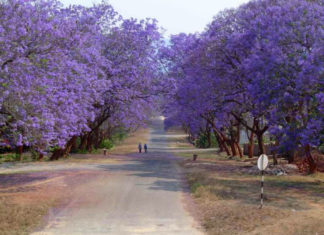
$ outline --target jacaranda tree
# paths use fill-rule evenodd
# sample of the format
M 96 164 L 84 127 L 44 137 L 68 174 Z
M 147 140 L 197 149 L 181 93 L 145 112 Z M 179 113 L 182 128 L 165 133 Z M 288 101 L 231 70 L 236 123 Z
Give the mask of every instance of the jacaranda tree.
M 240 129 L 245 128 L 249 134 L 249 155 L 252 157 L 254 138 L 258 141 L 260 153 L 265 153 L 264 140 L 264 134 L 268 133 L 275 146 L 275 150 L 292 157 L 297 154 L 305 158 L 308 163 L 310 172 L 314 172 L 317 168 L 311 153 L 311 148 L 318 147 L 323 139 L 323 11 L 323 5 L 322 1 L 292 0 L 287 1 L 277 0 L 260 0 L 249 2 L 236 9 L 226 10 L 218 14 L 202 33 L 194 36 L 182 34 L 174 37 L 169 46 L 161 50 L 168 67 L 167 76 L 172 78 L 174 85 L 166 106 L 166 115 L 171 119 L 179 120 L 193 132 L 199 132 L 206 122 L 210 124 L 221 148 L 232 155 L 241 154 L 239 145 Z
M 86 140 L 90 150 L 99 129 L 103 123 L 109 121 L 109 125 L 116 123 L 127 127 L 141 125 L 149 116 L 153 101 L 155 78 L 158 74 L 156 56 L 160 38 L 156 22 L 152 20 L 140 21 L 124 19 L 116 13 L 110 5 L 104 2 L 89 8 L 78 6 L 71 6 L 65 9 L 62 4 L 54 0 L 5 0 L 0 2 L 0 136 L 10 142 L 12 147 L 18 147 L 21 151 L 23 146 L 30 146 L 41 154 L 54 148 L 53 160 L 69 152 L 71 146 L 79 135 Z

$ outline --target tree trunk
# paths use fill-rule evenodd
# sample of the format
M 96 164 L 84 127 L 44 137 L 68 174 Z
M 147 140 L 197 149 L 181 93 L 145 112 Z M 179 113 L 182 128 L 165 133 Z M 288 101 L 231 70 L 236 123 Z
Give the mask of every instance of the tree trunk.
M 288 163 L 290 163 L 290 164 L 294 162 L 295 160 L 296 151 L 294 150 L 290 151 L 289 151 L 287 155 Z
M 19 157 L 19 161 L 22 161 L 23 160 L 22 156 L 23 150 L 23 146 L 17 146 L 17 153 Z
M 317 170 L 317 164 L 314 159 L 311 153 L 309 144 L 308 143 L 305 147 L 306 158 L 309 166 L 309 174 L 312 174 L 316 172 Z
M 189 131 L 188 135 L 188 139 L 189 141 L 192 145 L 196 144 L 195 143 L 194 144 L 195 140 L 191 133 Z
M 87 150 L 88 152 L 92 152 L 92 148 L 93 142 L 92 143 L 93 139 L 92 134 L 88 134 L 87 141 Z
M 232 156 L 237 156 L 236 142 L 237 138 L 235 131 L 234 132 L 233 127 L 230 127 L 230 131 L 229 129 L 230 135 L 230 145 L 232 152 Z
M 230 156 L 231 155 L 228 147 L 226 144 L 226 141 L 223 136 L 219 135 L 216 129 L 214 129 L 214 134 L 217 139 L 218 136 L 219 141 L 219 145 L 223 146 L 222 147 L 226 152 L 227 156 Z
M 240 124 L 237 125 L 236 138 L 235 145 L 236 145 L 240 158 L 243 158 L 243 154 L 240 146 L 240 139 L 241 135 L 240 130 L 241 132 Z
M 265 154 L 265 148 L 263 138 L 263 133 L 259 133 L 255 134 L 257 135 L 258 144 L 259 148 L 259 155 L 264 154 Z
M 214 135 L 217 141 L 219 149 L 219 152 L 224 152 L 225 151 L 223 146 L 223 142 L 222 144 L 221 141 L 219 137 L 218 137 L 216 133 Z
M 67 156 L 70 152 L 74 143 L 75 141 L 76 143 L 77 136 L 73 136 L 66 144 L 63 152 L 63 156 Z
M 221 141 L 222 145 L 223 143 L 223 148 L 224 148 L 227 155 L 228 156 L 232 155 L 231 154 L 229 149 L 225 141 Z
M 279 144 L 279 143 L 278 139 L 275 139 L 275 143 L 273 147 L 272 142 L 271 143 L 271 151 L 273 155 L 273 163 L 274 165 L 278 165 L 277 150 L 274 146 L 276 146 L 276 148 Z
M 239 143 L 236 142 L 235 144 L 238 150 L 238 151 L 240 158 L 243 158 L 243 155 L 242 150 Z
M 87 138 L 88 134 L 83 134 L 85 135 L 81 136 L 81 142 L 79 148 L 79 149 L 83 150 L 86 149 L 87 143 Z
M 100 141 L 100 135 L 99 128 L 98 128 L 96 129 L 95 129 L 93 133 L 94 133 L 93 138 L 94 138 L 93 142 L 96 149 L 100 148 L 99 147 Z
M 253 157 L 254 149 L 254 132 L 250 131 L 251 132 L 250 136 L 248 136 L 249 140 L 248 149 L 248 157 L 251 158 Z M 248 132 L 246 133 L 248 134 Z
M 100 145 L 105 138 L 105 134 L 104 131 L 100 131 L 99 134 L 98 147 L 97 147 L 98 149 Z
M 77 146 L 77 138 L 79 137 L 77 137 L 73 140 L 71 150 L 72 150 L 76 151 L 79 146 Z
M 206 129 L 207 141 L 208 143 L 207 148 L 210 148 L 212 143 L 211 142 L 211 131 L 209 126 L 207 123 Z
M 43 153 L 39 153 L 39 157 L 38 160 L 42 160 L 44 156 Z
M 273 163 L 274 165 L 278 165 L 278 163 L 277 154 L 275 153 L 273 153 Z
M 231 152 L 232 150 L 232 156 L 237 156 L 237 153 L 235 143 L 232 139 L 230 142 Z
M 251 158 L 253 157 L 254 153 L 254 143 L 252 142 L 253 143 L 249 143 L 248 146 L 248 157 Z
M 56 160 L 57 160 L 61 157 L 63 156 L 63 149 L 59 148 L 60 149 L 56 149 L 53 153 L 50 158 L 51 161 Z

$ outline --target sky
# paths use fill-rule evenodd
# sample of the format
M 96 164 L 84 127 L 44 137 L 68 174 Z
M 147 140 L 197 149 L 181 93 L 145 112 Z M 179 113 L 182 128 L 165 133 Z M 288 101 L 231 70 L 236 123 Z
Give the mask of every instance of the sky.
M 178 34 L 182 32 L 187 33 L 194 33 L 203 31 L 205 27 L 219 11 L 229 8 L 236 7 L 248 1 L 249 0 L 110 0 L 109 2 L 114 8 L 118 12 L 125 18 L 129 18 L 131 17 L 141 19 L 150 18 L 154 18 L 158 20 L 160 26 L 164 28 L 166 35 Z M 86 6 L 90 6 L 94 3 L 98 3 L 102 0 L 60 0 L 63 4 L 67 6 L 71 4 L 78 4 Z

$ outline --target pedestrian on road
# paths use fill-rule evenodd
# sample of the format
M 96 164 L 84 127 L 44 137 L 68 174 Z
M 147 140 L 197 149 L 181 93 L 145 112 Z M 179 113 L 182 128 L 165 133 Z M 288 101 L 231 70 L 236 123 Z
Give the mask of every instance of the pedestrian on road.
M 139 153 L 143 152 L 142 151 L 142 144 L 140 142 L 138 146 Z
M 144 147 L 145 153 L 147 153 L 148 148 L 146 143 L 145 142 Z

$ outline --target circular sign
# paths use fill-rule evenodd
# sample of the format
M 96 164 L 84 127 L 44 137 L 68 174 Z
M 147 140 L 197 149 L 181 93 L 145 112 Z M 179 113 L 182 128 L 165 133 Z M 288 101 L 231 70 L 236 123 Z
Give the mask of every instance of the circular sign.
M 265 170 L 268 165 L 268 161 L 269 163 L 267 155 L 263 154 L 258 158 L 257 164 L 258 168 L 258 169 L 262 171 Z

